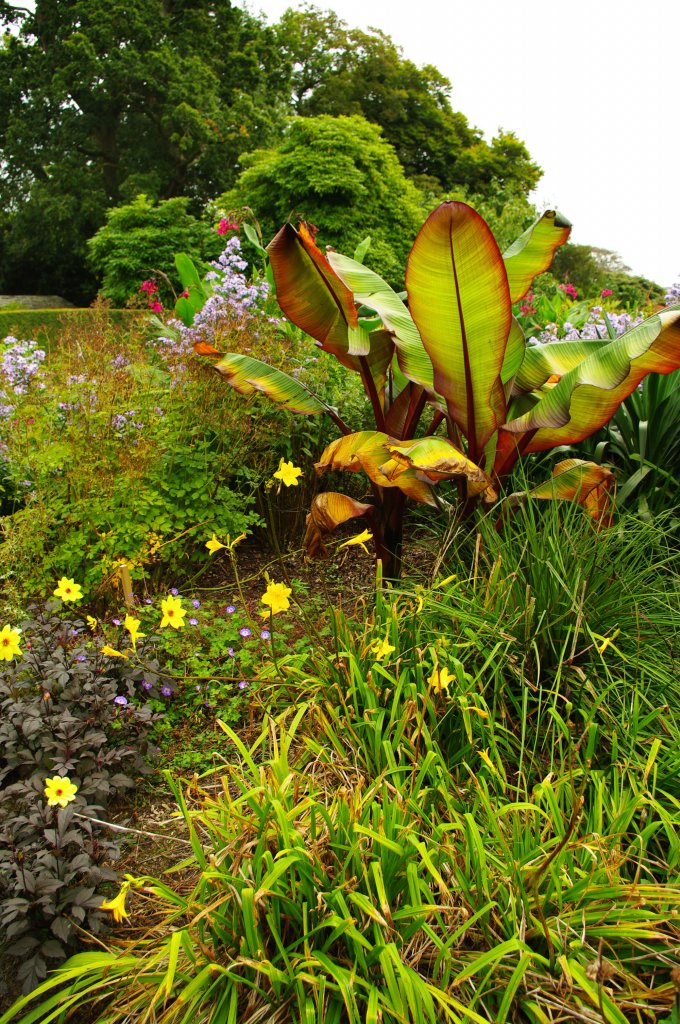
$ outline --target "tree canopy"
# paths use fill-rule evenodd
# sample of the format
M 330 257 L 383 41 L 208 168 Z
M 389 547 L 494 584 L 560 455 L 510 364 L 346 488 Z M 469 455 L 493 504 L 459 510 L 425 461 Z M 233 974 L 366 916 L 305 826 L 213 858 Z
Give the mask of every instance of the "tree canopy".
M 456 188 L 491 198 L 499 186 L 509 195 L 527 195 L 541 174 L 521 142 L 508 132 L 489 143 L 450 105 L 450 82 L 433 66 L 416 67 L 383 32 L 352 30 L 334 14 L 313 7 L 286 12 L 276 26 L 224 0 L 35 0 L 32 9 L 0 0 L 0 139 L 0 290 L 60 292 L 75 301 L 91 299 L 97 284 L 87 265 L 87 242 L 104 222 L 108 209 L 130 203 L 140 192 L 157 201 L 186 195 L 196 216 L 207 202 L 234 185 L 249 152 L 285 145 L 287 125 L 295 115 L 360 116 L 382 128 L 383 138 L 392 145 L 407 176 L 436 195 Z
M 220 199 L 227 212 L 247 205 L 257 213 L 264 236 L 268 241 L 287 220 L 305 220 L 318 230 L 317 245 L 330 245 L 349 254 L 368 235 L 372 239 L 365 262 L 393 284 L 401 285 L 407 254 L 422 220 L 421 196 L 414 185 L 408 181 L 392 147 L 381 136 L 380 128 L 358 115 L 336 117 L 321 116 L 295 119 L 281 144 L 273 149 L 256 151 L 243 158 L 246 166 L 234 188 Z

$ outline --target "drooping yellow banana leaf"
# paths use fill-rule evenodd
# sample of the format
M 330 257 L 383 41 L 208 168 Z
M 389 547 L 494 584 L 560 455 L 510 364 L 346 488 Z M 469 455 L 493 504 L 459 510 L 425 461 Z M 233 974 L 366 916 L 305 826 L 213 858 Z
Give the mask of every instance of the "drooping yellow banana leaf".
M 388 443 L 387 448 L 397 462 L 413 470 L 417 478 L 432 484 L 438 481 L 465 477 L 468 483 L 468 495 L 474 495 L 489 491 L 494 501 L 497 496 L 493 489 L 491 480 L 483 470 L 469 459 L 446 438 L 440 437 L 424 437 L 413 440 Z
M 410 310 L 434 370 L 434 388 L 446 401 L 449 415 L 467 439 L 470 458 L 477 462 L 489 439 L 505 419 L 505 401 L 500 375 L 512 322 L 511 304 L 506 270 L 499 248 L 486 223 L 471 207 L 459 202 L 445 202 L 430 215 L 417 236 L 407 262 L 406 281 Z
M 544 211 L 542 216 L 521 235 L 506 251 L 503 255 L 509 283 L 511 302 L 516 302 L 527 293 L 535 277 L 549 268 L 557 248 L 566 242 L 571 230 L 571 224 L 558 211 Z
M 394 459 L 388 446 L 396 440 L 379 431 L 362 431 L 339 438 L 329 444 L 314 467 L 320 474 L 329 469 L 353 472 L 363 471 L 374 484 L 384 488 L 397 487 L 413 500 L 435 506 L 436 502 L 427 483 L 417 478 L 415 471 Z
M 649 372 L 668 373 L 680 367 L 680 308 L 658 312 L 621 337 L 606 344 L 561 377 L 529 411 L 505 424 L 500 433 L 527 435 L 521 442 L 523 452 L 539 451 L 581 440 L 609 421 L 620 404 Z
M 319 414 L 325 412 L 327 407 L 296 380 L 283 372 L 257 359 L 237 353 L 226 353 L 214 367 L 236 391 L 249 396 L 257 390 L 286 410 L 307 415 Z
M 373 505 L 361 503 L 347 496 L 337 492 L 323 492 L 315 497 L 306 520 L 307 527 L 303 543 L 304 549 L 309 557 L 328 557 L 328 551 L 325 545 L 325 537 L 339 525 L 353 518 L 360 517 L 372 510 Z
M 555 500 L 568 500 L 580 504 L 591 517 L 604 524 L 609 523 L 612 504 L 612 496 L 615 486 L 615 475 L 607 468 L 588 461 L 576 459 L 567 459 L 556 464 L 553 469 L 551 478 L 528 492 L 529 497 L 540 499 Z M 521 492 L 516 492 L 507 498 L 509 504 L 516 504 L 525 499 L 527 495 Z

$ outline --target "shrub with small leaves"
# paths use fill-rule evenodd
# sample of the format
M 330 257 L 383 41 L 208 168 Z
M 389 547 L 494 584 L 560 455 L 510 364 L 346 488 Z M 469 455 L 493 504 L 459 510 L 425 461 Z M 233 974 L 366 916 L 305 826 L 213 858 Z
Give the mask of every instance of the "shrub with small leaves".
M 0 671 L 0 948 L 4 942 L 8 954 L 23 959 L 17 974 L 28 992 L 46 975 L 48 961 L 64 959 L 77 943 L 81 929 L 95 935 L 103 931 L 107 918 L 97 910 L 103 899 L 95 890 L 101 882 L 117 878 L 107 863 L 118 856 L 117 844 L 104 836 L 98 823 L 112 798 L 134 786 L 134 777 L 147 769 L 151 750 L 147 734 L 154 716 L 143 696 L 142 679 L 154 678 L 155 663 L 147 661 L 146 672 L 121 658 L 108 657 L 91 641 L 83 621 L 68 621 L 56 613 L 62 602 L 50 602 L 42 609 L 33 609 L 33 618 L 22 624 L 21 654 Z

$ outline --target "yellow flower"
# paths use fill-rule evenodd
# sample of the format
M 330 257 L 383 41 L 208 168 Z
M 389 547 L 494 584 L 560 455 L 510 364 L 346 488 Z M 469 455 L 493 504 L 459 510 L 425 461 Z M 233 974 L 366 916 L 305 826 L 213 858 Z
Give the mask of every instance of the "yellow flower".
M 603 641 L 596 649 L 601 656 L 610 645 L 619 655 L 620 653 L 613 643 L 613 641 L 621 634 L 621 629 L 617 628 L 611 636 L 606 638 L 597 637 Z
M 161 602 L 161 608 L 163 613 L 163 617 L 160 624 L 161 629 L 168 626 L 178 629 L 184 625 L 184 618 L 186 614 L 186 610 L 182 608 L 181 599 L 170 595 Z
M 97 627 L 98 623 L 97 619 L 87 614 L 86 618 L 87 624 L 90 629 L 94 631 Z
M 22 652 L 20 646 L 20 633 L 6 624 L 0 632 L 0 661 L 5 660 L 10 661 L 16 656 L 20 656 Z
M 501 777 L 496 766 L 490 758 L 488 750 L 482 751 L 478 751 L 480 757 L 483 762 L 497 777 Z
M 288 463 L 281 458 L 278 471 L 273 475 L 275 479 L 279 480 L 286 486 L 298 486 L 298 477 L 302 475 L 302 470 L 294 465 L 292 461 Z
M 339 549 L 355 545 L 361 546 L 366 553 L 369 553 L 366 547 L 366 542 L 371 540 L 373 536 L 369 530 L 365 529 L 363 532 L 353 537 L 339 545 Z
M 226 547 L 226 545 L 217 540 L 215 532 L 212 537 L 205 545 L 211 555 L 215 554 L 217 551 Z
M 54 592 L 54 596 L 58 597 L 64 602 L 76 601 L 82 599 L 82 589 L 81 585 L 75 583 L 73 579 L 62 577 L 59 581 L 57 587 Z
M 45 779 L 45 783 L 44 794 L 47 799 L 48 806 L 55 806 L 66 807 L 68 803 L 75 799 L 75 795 L 78 787 L 74 785 L 68 777 L 54 776 L 56 777 Z
M 130 633 L 133 649 L 136 650 L 136 643 L 138 638 L 147 636 L 145 634 L 139 631 L 140 620 L 131 616 L 128 613 L 124 621 L 124 626 L 128 631 Z
M 394 645 L 390 645 L 386 637 L 382 642 L 377 642 L 371 649 L 372 652 L 377 660 L 381 660 L 384 658 L 389 656 L 395 649 Z
M 272 615 L 288 610 L 290 606 L 288 597 L 293 591 L 283 583 L 276 583 L 270 580 L 266 591 L 261 598 L 261 602 L 270 606 L 270 610 Z
M 131 884 L 130 882 L 124 882 L 118 894 L 113 899 L 105 901 L 100 905 L 98 909 L 107 911 L 111 913 L 115 922 L 120 923 L 130 916 L 126 910 L 125 904 L 126 896 Z
M 449 684 L 456 678 L 451 675 L 446 667 L 441 667 L 437 665 L 434 670 L 428 681 L 430 688 L 436 693 L 440 694 L 448 690 Z
M 107 644 L 102 647 L 101 653 L 107 656 L 112 657 L 116 657 L 123 658 L 127 660 L 127 654 L 121 652 L 111 647 L 111 646 Z

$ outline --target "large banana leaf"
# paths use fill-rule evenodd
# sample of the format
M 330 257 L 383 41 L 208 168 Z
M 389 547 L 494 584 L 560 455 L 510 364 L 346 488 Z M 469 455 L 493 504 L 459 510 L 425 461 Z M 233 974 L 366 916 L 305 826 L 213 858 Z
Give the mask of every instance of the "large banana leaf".
M 490 479 L 481 469 L 454 446 L 446 437 L 424 437 L 413 440 L 388 443 L 387 447 L 396 462 L 414 471 L 417 479 L 430 483 L 464 477 L 468 483 L 468 495 L 475 495 L 489 491 L 494 501 L 497 496 L 493 490 Z
M 449 414 L 468 441 L 468 453 L 473 462 L 478 461 L 486 443 L 505 419 L 505 400 L 500 375 L 512 320 L 507 274 L 500 251 L 486 223 L 472 208 L 461 202 L 445 202 L 430 215 L 417 236 L 407 262 L 406 281 L 410 310 L 434 369 L 434 388 L 446 401 Z
M 249 395 L 259 391 L 288 411 L 309 415 L 319 414 L 327 410 L 326 406 L 296 380 L 279 370 L 257 359 L 237 353 L 228 353 L 214 366 L 240 394 Z
M 368 306 L 379 315 L 385 327 L 392 334 L 400 368 L 405 377 L 430 391 L 434 390 L 432 364 L 423 346 L 420 336 L 407 307 L 392 288 L 377 274 L 357 261 L 336 252 L 329 252 L 328 261 L 340 278 L 351 291 L 357 303 Z
M 581 440 L 609 421 L 620 404 L 649 372 L 668 373 L 680 366 L 680 309 L 658 312 L 619 338 L 604 345 L 564 375 L 529 411 L 505 424 L 501 433 L 533 434 L 523 439 L 523 452 L 539 451 Z
M 322 348 L 336 355 L 366 355 L 370 348 L 369 336 L 359 325 L 358 311 L 350 291 L 340 279 L 316 245 L 303 224 L 298 232 L 289 222 L 277 234 L 267 247 L 276 283 L 277 299 L 286 316 L 299 327 L 318 341 Z
M 553 377 L 561 377 L 581 363 L 590 356 L 611 343 L 607 340 L 586 340 L 579 339 L 572 341 L 559 341 L 543 345 L 534 345 L 527 347 L 523 360 L 515 375 L 512 387 L 512 396 L 520 395 L 539 388 Z
M 566 242 L 571 230 L 571 224 L 562 215 L 555 211 L 547 211 L 520 236 L 503 255 L 508 278 L 511 300 L 514 303 L 526 295 L 535 277 L 549 268 L 557 248 Z

